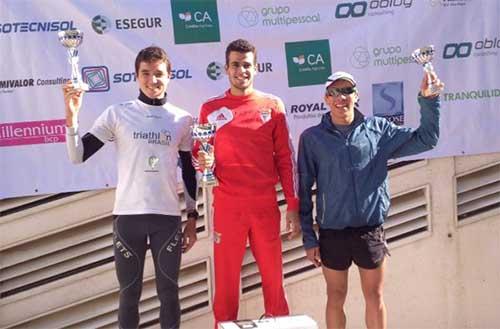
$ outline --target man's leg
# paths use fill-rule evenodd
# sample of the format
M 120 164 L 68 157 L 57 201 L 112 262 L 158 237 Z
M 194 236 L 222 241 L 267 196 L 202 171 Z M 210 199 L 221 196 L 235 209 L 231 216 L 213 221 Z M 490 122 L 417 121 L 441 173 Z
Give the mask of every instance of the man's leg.
M 248 225 L 246 221 L 246 215 L 240 212 L 218 206 L 216 206 L 214 213 L 214 260 L 215 284 L 214 305 L 213 305 L 216 329 L 219 322 L 236 320 L 238 315 L 240 291 L 240 273 L 247 240 L 248 230 Z
M 150 244 L 155 267 L 157 293 L 161 303 L 160 310 L 160 324 L 162 329 L 175 329 L 179 328 L 180 322 L 180 310 L 178 286 L 178 277 L 181 259 L 181 240 L 182 236 L 181 227 L 181 218 L 178 216 L 154 215 L 150 215 L 148 221 L 150 232 Z
M 283 286 L 282 249 L 282 242 L 280 236 L 280 213 L 278 207 L 273 205 L 268 209 L 261 211 L 249 213 L 247 215 L 251 221 L 250 237 L 250 246 L 257 263 L 262 279 L 262 285 L 265 307 L 265 314 L 273 316 L 289 315 L 289 310 Z
M 344 310 L 344 304 L 346 299 L 348 287 L 348 270 L 339 271 L 328 268 L 324 266 L 322 267 L 327 287 L 327 296 L 326 319 L 327 329 L 331 329 L 346 328 L 346 316 Z
M 387 318 L 386 309 L 383 298 L 383 282 L 384 276 L 385 262 L 384 260 L 379 267 L 374 269 L 364 269 L 359 266 L 359 271 L 361 280 L 361 284 L 366 304 L 365 320 L 368 329 L 385 329 L 387 326 Z
M 359 268 L 362 290 L 364 295 L 366 306 L 366 310 L 365 317 L 367 328 L 386 329 L 387 321 L 386 309 L 383 298 L 383 286 L 385 263 L 385 256 L 389 254 L 385 237 L 385 233 L 382 226 L 370 227 L 361 228 L 355 235 L 357 237 L 353 240 L 357 247 L 355 249 L 354 261 Z
M 146 231 L 144 226 L 136 215 L 126 215 L 124 216 L 117 216 L 114 220 L 113 232 L 115 264 L 116 272 L 120 287 L 119 300 L 118 321 L 120 329 L 129 329 L 138 328 L 139 320 L 138 306 L 142 290 L 142 283 L 146 245 Z
M 327 296 L 326 319 L 327 329 L 346 328 L 346 316 L 344 310 L 344 306 L 348 289 L 348 270 L 352 262 L 352 253 L 351 242 L 352 236 L 349 230 L 328 230 L 320 229 L 319 234 L 319 243 L 321 260 L 323 267 L 322 267 L 327 287 Z

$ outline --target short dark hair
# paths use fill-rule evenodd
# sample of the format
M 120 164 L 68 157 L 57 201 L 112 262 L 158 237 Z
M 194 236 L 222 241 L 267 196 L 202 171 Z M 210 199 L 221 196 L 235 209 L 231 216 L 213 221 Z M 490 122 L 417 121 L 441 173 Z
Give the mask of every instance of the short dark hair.
M 257 51 L 255 46 L 248 41 L 244 39 L 238 39 L 233 41 L 227 46 L 225 54 L 226 64 L 227 65 L 229 65 L 229 58 L 230 52 L 235 51 L 235 52 L 244 53 L 251 52 L 254 54 L 254 58 L 255 64 L 257 59 Z
M 141 50 L 137 55 L 135 61 L 135 71 L 137 75 L 139 68 L 141 62 L 145 62 L 150 63 L 156 61 L 166 62 L 167 67 L 167 71 L 170 75 L 171 71 L 171 63 L 169 58 L 165 50 L 159 47 L 155 46 L 150 46 Z

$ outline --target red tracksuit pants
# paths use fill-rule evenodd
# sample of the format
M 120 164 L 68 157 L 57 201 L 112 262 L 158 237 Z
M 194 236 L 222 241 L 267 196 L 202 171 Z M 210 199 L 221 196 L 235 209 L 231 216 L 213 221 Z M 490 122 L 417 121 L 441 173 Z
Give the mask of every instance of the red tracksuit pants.
M 236 320 L 238 316 L 240 289 L 240 274 L 244 255 L 248 238 L 250 247 L 258 266 L 261 275 L 266 315 L 279 316 L 290 314 L 283 286 L 282 253 L 282 248 L 280 236 L 280 213 L 276 202 L 264 206 L 260 204 L 258 209 L 252 208 L 253 204 L 243 209 L 235 209 L 235 204 L 226 205 L 222 202 L 217 202 L 214 211 L 214 252 L 215 274 L 215 289 L 214 304 L 215 328 L 219 322 Z

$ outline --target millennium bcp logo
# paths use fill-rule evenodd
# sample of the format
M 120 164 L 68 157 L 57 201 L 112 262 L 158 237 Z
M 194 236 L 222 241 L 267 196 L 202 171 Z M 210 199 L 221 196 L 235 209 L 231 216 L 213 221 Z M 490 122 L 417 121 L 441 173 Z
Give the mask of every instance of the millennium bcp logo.
M 373 106 L 373 112 L 374 116 L 384 117 L 385 118 L 397 125 L 404 125 L 404 107 L 403 86 L 403 82 L 398 81 L 396 82 L 391 82 L 376 84 L 372 84 Z
M 110 83 L 108 67 L 104 66 L 92 66 L 88 67 L 82 67 L 82 80 L 90 86 L 88 92 L 104 92 L 109 91 L 110 87 Z
M 218 13 L 216 0 L 206 0 L 202 1 L 192 0 L 171 0 L 171 4 L 173 23 L 175 44 L 203 43 L 206 42 L 220 42 L 220 33 Z
M 291 87 L 323 84 L 331 73 L 331 61 L 329 41 L 327 40 L 314 40 L 312 41 L 306 41 L 285 43 L 288 78 L 288 86 Z

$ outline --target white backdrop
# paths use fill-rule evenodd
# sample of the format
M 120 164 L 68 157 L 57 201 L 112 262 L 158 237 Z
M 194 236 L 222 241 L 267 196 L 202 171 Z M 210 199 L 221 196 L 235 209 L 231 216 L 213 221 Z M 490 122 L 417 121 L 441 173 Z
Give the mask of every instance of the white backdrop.
M 319 122 L 321 114 L 325 112 L 322 83 L 333 70 L 350 71 L 358 79 L 362 111 L 367 115 L 386 115 L 411 127 L 417 127 L 419 118 L 416 96 L 423 70 L 408 59 L 413 49 L 429 44 L 436 45 L 434 67 L 447 86 L 442 97 L 441 137 L 437 148 L 419 157 L 436 157 L 500 151 L 499 125 L 500 121 L 500 0 L 369 0 L 363 1 L 299 0 L 277 1 L 184 0 L 108 1 L 91 0 L 71 1 L 34 0 L 30 1 L 2 0 L 0 4 L 0 162 L 2 174 L 0 198 L 111 187 L 115 185 L 116 173 L 113 147 L 107 146 L 81 166 L 72 165 L 67 158 L 64 142 L 64 112 L 61 85 L 69 76 L 70 68 L 65 50 L 58 41 L 57 31 L 78 28 L 84 32 L 84 40 L 80 50 L 80 68 L 84 77 L 91 85 L 91 91 L 85 95 L 80 121 L 81 132 L 88 130 L 95 119 L 108 105 L 137 97 L 138 89 L 133 77 L 135 56 L 139 50 L 152 44 L 165 48 L 171 57 L 175 72 L 168 91 L 170 101 L 196 115 L 202 102 L 211 96 L 222 93 L 228 86 L 227 79 L 216 66 L 224 63 L 224 51 L 227 43 L 237 38 L 245 38 L 257 45 L 259 69 L 255 84 L 258 89 L 281 96 L 287 109 L 289 123 L 295 144 L 304 129 Z

